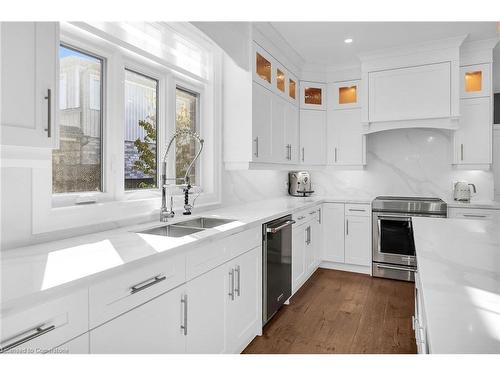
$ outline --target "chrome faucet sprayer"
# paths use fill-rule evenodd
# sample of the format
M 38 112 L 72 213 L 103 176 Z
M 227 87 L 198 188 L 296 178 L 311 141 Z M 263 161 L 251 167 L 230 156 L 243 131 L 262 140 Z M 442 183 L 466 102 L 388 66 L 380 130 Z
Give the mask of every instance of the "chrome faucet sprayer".
M 187 168 L 184 178 L 185 187 L 183 189 L 185 197 L 184 212 L 185 215 L 190 215 L 192 206 L 188 201 L 188 194 L 191 187 L 189 174 L 194 164 L 199 157 L 203 149 L 204 141 L 197 133 L 189 129 L 180 129 L 175 131 L 175 132 L 170 139 L 165 153 L 162 160 L 161 186 L 162 190 L 162 203 L 160 211 L 160 222 L 166 222 L 170 218 L 174 217 L 175 214 L 172 208 L 172 199 L 170 209 L 167 208 L 166 198 L 167 180 L 167 157 L 174 140 L 179 136 L 186 135 L 196 140 L 201 145 L 199 150 Z M 177 180 L 175 177 L 173 180 Z

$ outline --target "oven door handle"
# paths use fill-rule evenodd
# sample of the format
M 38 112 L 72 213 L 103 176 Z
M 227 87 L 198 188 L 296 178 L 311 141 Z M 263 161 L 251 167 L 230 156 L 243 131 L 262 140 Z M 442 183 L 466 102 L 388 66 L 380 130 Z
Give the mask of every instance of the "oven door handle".
M 409 222 L 413 219 L 412 218 L 411 216 L 379 216 L 377 217 L 379 221 L 382 220 L 403 221 Z
M 296 223 L 294 220 L 288 220 L 283 224 L 277 227 L 270 227 L 266 229 L 267 234 L 268 233 L 272 233 L 274 234 L 286 227 L 290 225 L 292 225 Z
M 413 268 L 400 266 L 386 265 L 376 264 L 377 269 L 378 268 L 385 269 L 397 270 L 406 271 L 415 271 L 415 269 Z

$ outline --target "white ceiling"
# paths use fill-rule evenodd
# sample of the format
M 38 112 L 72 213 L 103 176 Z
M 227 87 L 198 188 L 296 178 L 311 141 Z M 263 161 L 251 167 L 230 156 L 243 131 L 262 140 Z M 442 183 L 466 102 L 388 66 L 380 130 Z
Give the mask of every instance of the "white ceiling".
M 272 22 L 270 23 L 307 63 L 335 66 L 353 65 L 359 62 L 356 54 L 366 52 L 444 38 L 469 34 L 468 40 L 477 40 L 491 38 L 499 34 L 497 22 Z M 352 38 L 354 43 L 348 44 L 344 43 L 345 38 Z

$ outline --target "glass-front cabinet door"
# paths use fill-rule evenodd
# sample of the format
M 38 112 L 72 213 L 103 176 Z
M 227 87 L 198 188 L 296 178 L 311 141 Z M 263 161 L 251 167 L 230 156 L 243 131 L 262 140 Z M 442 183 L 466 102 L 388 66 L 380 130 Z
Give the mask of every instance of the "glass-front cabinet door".
M 332 84 L 331 95 L 332 95 L 331 99 L 332 109 L 340 109 L 355 108 L 360 107 L 360 100 L 359 96 L 360 92 L 360 80 L 354 80 L 352 81 L 337 82 Z
M 321 83 L 304 81 L 301 81 L 300 85 L 301 89 L 301 100 L 300 107 L 303 109 L 307 109 L 326 110 L 326 85 Z
M 269 54 L 262 48 L 258 44 L 254 43 L 253 47 L 253 80 L 258 83 L 271 90 L 271 91 L 275 91 L 274 87 L 276 83 L 276 72 L 274 72 L 275 67 L 276 63 L 270 54 Z
M 485 64 L 481 64 L 465 66 L 460 67 L 461 96 L 461 98 L 468 98 L 490 96 L 491 87 L 490 64 L 486 62 Z
M 297 77 L 292 74 L 288 71 L 288 77 L 286 78 L 288 83 L 287 88 L 287 94 L 286 96 L 288 100 L 292 103 L 296 105 L 298 105 L 299 99 L 299 88 L 298 81 Z

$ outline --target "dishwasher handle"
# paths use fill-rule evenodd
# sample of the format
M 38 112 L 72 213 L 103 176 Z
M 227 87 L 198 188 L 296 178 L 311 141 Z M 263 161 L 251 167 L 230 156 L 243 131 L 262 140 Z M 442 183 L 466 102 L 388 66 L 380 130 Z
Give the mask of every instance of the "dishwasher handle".
M 287 220 L 286 222 L 276 227 L 268 227 L 266 230 L 267 233 L 272 233 L 274 234 L 278 232 L 284 228 L 291 225 L 295 224 L 297 222 L 294 220 Z

